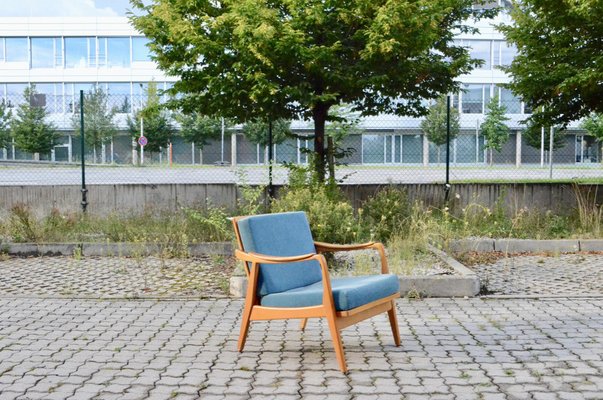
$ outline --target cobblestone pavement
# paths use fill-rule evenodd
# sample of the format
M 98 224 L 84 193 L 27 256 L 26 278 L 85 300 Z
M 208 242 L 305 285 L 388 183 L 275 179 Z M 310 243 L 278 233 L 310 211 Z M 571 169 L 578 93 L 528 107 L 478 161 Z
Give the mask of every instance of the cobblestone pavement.
M 228 257 L 217 256 L 211 257 L 205 257 L 164 259 L 153 257 L 136 258 L 116 257 L 39 257 L 21 258 L 13 257 L 0 261 L 0 296 L 77 297 L 112 298 L 163 297 L 225 297 L 228 292 L 228 280 L 232 272 L 234 262 Z
M 301 332 L 296 321 L 257 322 L 253 323 L 245 352 L 237 353 L 235 349 L 242 301 L 228 299 L 185 301 L 131 300 L 127 301 L 48 299 L 0 299 L 0 399 L 256 399 L 500 399 L 603 399 L 603 299 L 451 299 L 399 300 L 398 307 L 402 346 L 394 348 L 386 316 L 379 316 L 342 332 L 350 371 L 346 376 L 338 371 L 327 328 L 323 321 L 311 320 L 305 332 Z
M 500 259 L 492 264 L 471 266 L 480 276 L 482 289 L 486 288 L 490 293 L 512 295 L 518 294 L 525 295 L 565 295 L 569 296 L 584 295 L 603 295 L 603 254 L 563 254 L 556 256 L 519 256 Z

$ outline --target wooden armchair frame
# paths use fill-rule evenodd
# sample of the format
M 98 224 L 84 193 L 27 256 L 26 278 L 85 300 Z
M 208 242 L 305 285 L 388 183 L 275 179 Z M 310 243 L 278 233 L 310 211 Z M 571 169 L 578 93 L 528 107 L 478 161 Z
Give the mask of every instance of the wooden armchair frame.
M 248 252 L 244 250 L 237 222 L 243 217 L 234 217 L 232 221 L 240 250 L 235 250 L 235 257 L 242 261 L 248 278 L 248 283 L 238 343 L 238 352 L 243 351 L 251 321 L 283 319 L 301 319 L 300 328 L 304 331 L 308 318 L 327 318 L 339 367 L 342 372 L 347 373 L 347 367 L 341 337 L 340 330 L 381 313 L 387 312 L 396 347 L 401 345 L 396 313 L 395 299 L 400 297 L 399 293 L 394 294 L 350 310 L 342 311 L 336 311 L 326 259 L 322 253 L 329 252 L 358 250 L 363 249 L 374 249 L 379 253 L 381 261 L 381 274 L 389 273 L 384 247 L 381 243 L 373 242 L 351 245 L 341 245 L 318 242 L 314 242 L 317 253 L 313 253 L 290 257 L 279 257 Z M 302 307 L 269 307 L 260 305 L 257 289 L 259 264 L 273 264 L 294 263 L 315 260 L 320 264 L 323 286 L 322 304 L 314 306 Z

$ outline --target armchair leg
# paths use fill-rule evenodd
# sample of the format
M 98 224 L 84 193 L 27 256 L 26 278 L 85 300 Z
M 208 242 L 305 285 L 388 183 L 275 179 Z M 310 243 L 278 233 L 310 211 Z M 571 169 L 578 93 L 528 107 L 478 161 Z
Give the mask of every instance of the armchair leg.
M 340 370 L 344 373 L 348 372 L 340 333 L 339 329 L 337 327 L 336 321 L 334 315 L 328 315 L 327 318 L 333 343 L 334 349 Z
M 241 323 L 240 332 L 237 348 L 239 352 L 242 352 L 244 348 L 250 324 L 251 306 L 246 304 L 243 312 L 242 317 Z
M 304 331 L 308 320 L 308 318 L 303 318 L 302 320 L 301 318 L 300 325 L 300 330 L 303 331 Z
M 401 344 L 399 330 L 396 313 L 396 305 L 395 300 L 391 300 L 392 305 L 392 309 L 388 310 L 388 315 L 394 339 L 395 344 L 398 348 Z

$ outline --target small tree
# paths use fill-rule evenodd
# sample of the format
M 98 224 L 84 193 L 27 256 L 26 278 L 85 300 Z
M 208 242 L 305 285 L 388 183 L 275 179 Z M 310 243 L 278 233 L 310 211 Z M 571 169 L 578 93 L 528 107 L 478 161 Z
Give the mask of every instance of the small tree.
M 36 105 L 35 101 L 37 93 L 34 84 L 30 88 L 26 88 L 24 92 L 25 102 L 19 105 L 14 119 L 11 124 L 11 129 L 15 142 L 16 147 L 21 150 L 26 152 L 33 153 L 35 159 L 39 159 L 39 154 L 49 154 L 54 147 L 59 136 L 54 125 L 45 121 L 48 113 L 45 107 Z
M 489 150 L 490 156 L 490 165 L 493 165 L 493 151 L 501 152 L 502 147 L 509 139 L 510 130 L 504 122 L 510 119 L 506 115 L 506 106 L 499 104 L 499 96 L 494 96 L 487 105 L 487 113 L 485 121 L 480 126 L 480 130 L 485 139 L 486 139 L 485 148 Z
M 335 185 L 335 168 L 338 163 L 337 160 L 343 158 L 357 150 L 352 148 L 344 149 L 339 146 L 344 138 L 352 134 L 358 134 L 362 131 L 358 128 L 359 120 L 358 113 L 353 113 L 348 106 L 333 106 L 329 112 L 329 116 L 325 128 L 325 133 L 327 140 L 327 163 L 329 174 L 329 183 Z
M 268 146 L 268 138 L 269 122 L 262 120 L 255 120 L 245 124 L 243 127 L 243 132 L 248 139 L 253 143 L 263 146 Z M 277 119 L 272 122 L 272 140 L 273 144 L 279 144 L 285 141 L 286 138 L 291 136 L 290 121 L 283 119 Z
M 148 142 L 144 149 L 150 152 L 159 152 L 162 148 L 166 148 L 172 141 L 175 134 L 175 130 L 171 123 L 171 119 L 166 109 L 161 106 L 156 82 L 153 81 L 148 83 L 147 96 L 147 102 L 144 108 L 137 112 L 134 119 L 129 116 L 127 120 L 128 128 L 133 138 L 139 137 L 141 129 L 141 119 L 143 119 L 143 135 L 147 138 Z
M 532 124 L 527 126 L 524 132 L 523 137 L 529 146 L 540 149 L 542 145 L 542 126 Z M 559 127 L 554 127 L 553 134 L 553 151 L 562 148 L 566 145 L 564 131 L 565 130 Z M 544 126 L 544 151 L 550 151 L 550 126 Z
M 93 151 L 93 161 L 97 163 L 97 149 L 104 144 L 109 143 L 117 132 L 117 128 L 113 120 L 117 110 L 116 108 L 109 108 L 107 104 L 107 95 L 100 87 L 96 87 L 84 95 L 84 128 L 85 142 Z M 78 108 L 72 120 L 73 129 L 76 135 L 80 135 L 80 117 Z
M 202 149 L 211 140 L 219 139 L 221 137 L 222 129 L 222 121 L 220 118 L 216 118 L 205 116 L 196 112 L 188 114 L 179 114 L 176 116 L 176 120 L 181 126 L 180 134 L 187 143 L 193 143 Z M 225 131 L 231 127 L 226 123 L 229 121 L 225 121 Z
M 11 143 L 10 125 L 10 121 L 12 114 L 9 108 L 3 99 L 0 103 L 0 148 L 7 148 Z
M 428 113 L 421 123 L 420 126 L 423 132 L 431 142 L 437 146 L 438 162 L 440 164 L 440 147 L 447 142 L 447 101 L 446 96 L 440 96 L 430 108 Z M 451 141 L 458 136 L 460 129 L 460 118 L 458 110 L 451 106 L 450 113 L 450 139 Z
M 601 113 L 592 113 L 582 122 L 581 126 L 588 134 L 592 136 L 600 143 L 601 147 L 601 155 L 603 156 L 603 114 Z M 602 158 L 603 163 L 603 157 Z

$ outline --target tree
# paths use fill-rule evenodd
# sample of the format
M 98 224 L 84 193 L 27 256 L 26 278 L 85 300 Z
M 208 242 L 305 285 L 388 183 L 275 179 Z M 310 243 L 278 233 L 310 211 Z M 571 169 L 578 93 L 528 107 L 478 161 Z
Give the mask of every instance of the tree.
M 351 148 L 345 149 L 340 146 L 344 138 L 350 135 L 360 133 L 360 129 L 358 129 L 359 119 L 357 113 L 350 111 L 350 107 L 342 106 L 337 105 L 330 109 L 329 118 L 330 122 L 327 123 L 325 129 L 327 140 L 327 162 L 329 173 L 329 180 L 330 184 L 334 185 L 336 180 L 335 173 L 335 168 L 339 160 L 356 151 L 356 149 Z
M 595 0 L 569 1 L 543 0 L 524 0 L 515 2 L 511 10 L 512 24 L 499 26 L 508 41 L 515 44 L 518 49 L 518 53 L 511 65 L 503 69 L 512 75 L 512 82 L 507 86 L 533 106 L 534 113 L 528 120 L 533 126 L 551 125 L 565 127 L 570 121 L 577 120 L 593 112 L 603 112 L 603 66 L 600 55 L 603 51 L 603 43 L 600 39 L 603 35 L 603 2 Z
M 601 147 L 601 155 L 603 155 L 603 113 L 592 113 L 582 122 L 581 126 L 588 134 L 592 136 L 600 143 Z
M 202 149 L 211 140 L 215 140 L 221 138 L 222 130 L 222 119 L 205 116 L 195 112 L 189 114 L 180 114 L 176 116 L 176 120 L 180 123 L 181 127 L 180 135 L 183 137 L 186 142 L 193 143 Z M 224 121 L 225 124 L 224 129 L 226 131 L 231 128 L 227 121 Z
M 175 130 L 171 123 L 171 119 L 166 109 L 161 105 L 156 82 L 149 82 L 147 92 L 147 102 L 144 108 L 137 112 L 134 119 L 128 117 L 127 122 L 130 133 L 135 138 L 139 136 L 141 131 L 141 118 L 143 121 L 143 133 L 149 143 L 145 146 L 145 150 L 152 152 L 159 152 L 162 148 L 166 148 L 172 140 L 175 134 Z
M 506 115 L 506 106 L 499 104 L 499 98 L 497 94 L 491 99 L 487 105 L 486 119 L 480 126 L 480 130 L 486 141 L 484 148 L 490 150 L 490 166 L 493 162 L 493 151 L 501 152 L 502 147 L 509 139 L 510 130 L 504 122 L 510 119 Z
M 419 116 L 427 111 L 420 100 L 435 98 L 440 94 L 457 90 L 459 85 L 455 78 L 470 71 L 480 61 L 469 58 L 468 50 L 453 42 L 457 33 L 473 33 L 477 30 L 464 24 L 467 19 L 494 15 L 495 11 L 472 9 L 473 0 L 334 0 L 330 1 L 278 0 L 268 2 L 253 0 L 196 1 L 180 0 L 131 0 L 135 10 L 130 17 L 135 28 L 151 39 L 150 47 L 160 68 L 169 75 L 181 78 L 170 91 L 183 95 L 173 100 L 172 106 L 188 110 L 196 110 L 205 115 L 223 115 L 242 123 L 252 120 L 302 119 L 314 121 L 314 166 L 318 178 L 324 180 L 326 163 L 325 142 L 325 124 L 328 120 L 330 108 L 341 103 L 349 104 L 363 116 L 384 113 Z
M 34 158 L 38 158 L 40 154 L 49 154 L 54 147 L 59 136 L 54 125 L 45 121 L 48 114 L 45 107 L 36 105 L 37 92 L 34 85 L 25 89 L 24 94 L 25 102 L 19 105 L 14 118 L 11 124 L 11 131 L 15 141 L 15 146 L 20 150 L 34 154 Z
M 441 146 L 447 143 L 447 100 L 446 96 L 440 96 L 436 101 L 429 109 L 429 112 L 421 122 L 420 127 L 423 132 L 431 142 L 437 146 L 438 158 L 438 163 L 440 163 Z M 451 141 L 458 136 L 460 129 L 460 116 L 458 111 L 459 110 L 451 106 L 450 111 L 450 139 Z
M 10 146 L 11 142 L 10 125 L 10 121 L 12 114 L 9 107 L 3 99 L 0 103 L 0 148 L 7 148 Z
M 243 127 L 243 132 L 245 135 L 251 142 L 264 146 L 268 146 L 268 137 L 269 123 L 262 120 L 255 120 L 246 123 Z M 285 141 L 286 138 L 291 136 L 290 120 L 278 119 L 272 122 L 272 140 L 273 144 L 279 144 Z
M 530 146 L 535 148 L 540 149 L 542 145 L 542 133 L 544 128 L 544 150 L 549 152 L 550 146 L 550 125 L 544 127 L 533 124 L 528 124 L 523 134 L 523 137 Z M 560 127 L 553 127 L 553 150 L 563 148 L 566 144 L 564 129 Z
M 84 133 L 86 145 L 93 150 L 93 154 L 94 162 L 97 163 L 97 149 L 104 144 L 109 143 L 117 132 L 117 128 L 113 120 L 114 117 L 117 112 L 117 108 L 109 108 L 107 104 L 108 96 L 101 88 L 96 87 L 84 95 L 84 102 L 83 106 L 84 112 Z M 79 106 L 73 117 L 72 122 L 73 128 L 76 135 L 80 135 L 80 123 Z

